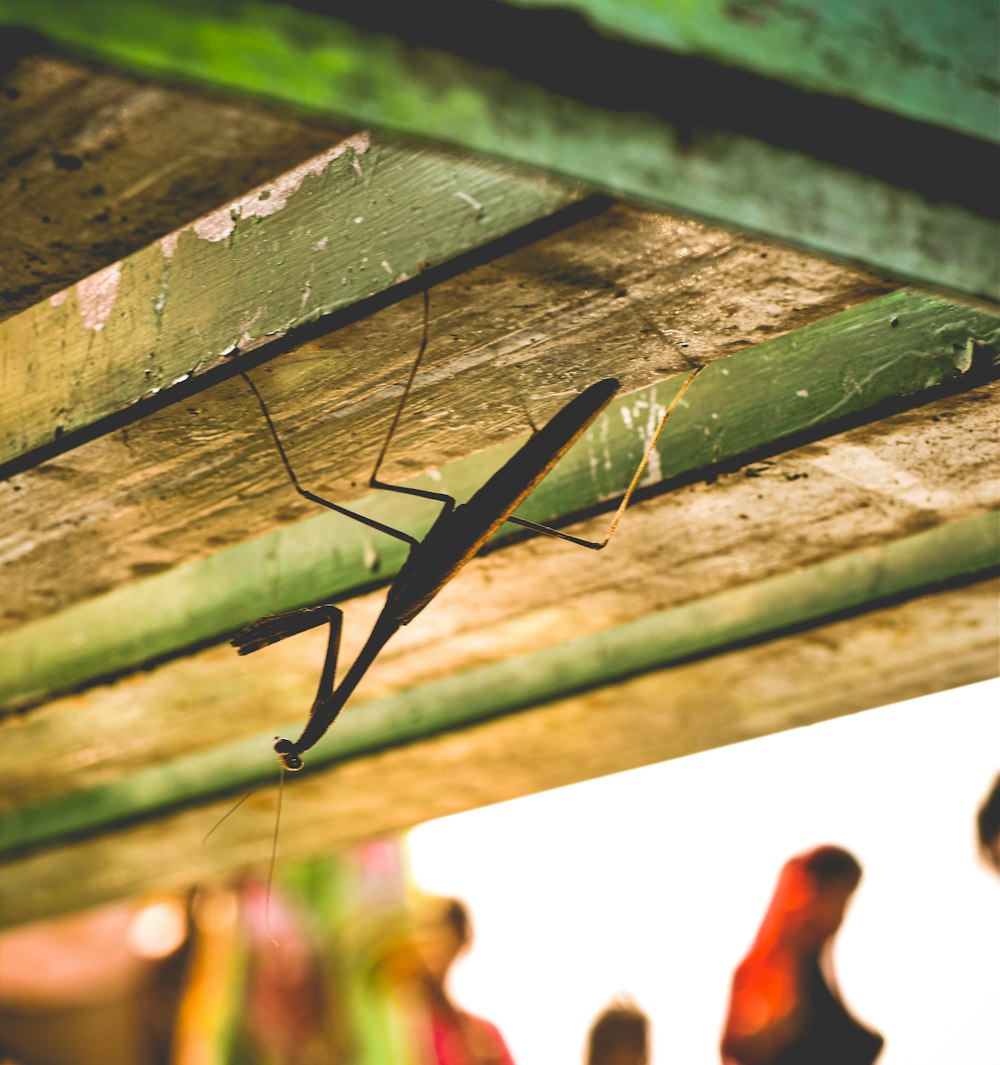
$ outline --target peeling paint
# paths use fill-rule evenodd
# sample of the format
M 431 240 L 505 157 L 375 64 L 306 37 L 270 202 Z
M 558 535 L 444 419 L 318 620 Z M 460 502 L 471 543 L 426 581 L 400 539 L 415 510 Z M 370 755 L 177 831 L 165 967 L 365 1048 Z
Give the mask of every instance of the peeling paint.
M 68 290 L 66 289 L 56 293 L 49 297 L 49 303 L 54 307 L 58 307 L 64 304 L 68 296 Z
M 809 394 L 810 394 L 808 389 L 800 389 L 795 392 L 797 397 L 802 398 L 809 398 Z
M 76 284 L 78 304 L 84 328 L 98 331 L 102 329 L 111 313 L 117 298 L 121 278 L 122 262 L 116 262 L 89 277 L 83 279 Z
M 329 240 L 328 236 L 323 236 L 312 245 L 312 250 L 319 251 L 325 250 L 328 244 Z
M 182 231 L 177 230 L 159 239 L 162 254 L 168 259 L 172 259 L 176 251 L 180 235 Z
M 225 240 L 234 230 L 237 220 L 254 217 L 263 218 L 280 212 L 286 205 L 290 196 L 297 191 L 307 177 L 321 174 L 335 160 L 349 151 L 353 152 L 352 161 L 359 172 L 357 157 L 370 149 L 370 138 L 368 132 L 362 132 L 339 143 L 324 153 L 310 159 L 268 183 L 198 219 L 190 228 L 202 239 L 215 243 Z
M 238 327 L 238 338 L 236 346 L 239 350 L 244 351 L 249 350 L 254 341 L 250 331 L 263 315 L 263 308 L 258 308 L 254 314 L 248 319 L 243 320 Z

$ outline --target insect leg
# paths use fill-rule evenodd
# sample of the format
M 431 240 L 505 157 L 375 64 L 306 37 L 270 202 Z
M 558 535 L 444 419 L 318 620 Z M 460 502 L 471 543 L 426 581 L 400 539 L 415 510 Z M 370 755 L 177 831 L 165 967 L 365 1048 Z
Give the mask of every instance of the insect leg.
M 689 374 L 661 417 L 658 424 L 627 489 L 613 517 L 610 525 L 603 539 L 595 541 L 586 540 L 544 525 L 511 515 L 506 520 L 514 524 L 594 550 L 600 550 L 608 544 L 620 521 L 638 484 L 649 458 L 663 430 L 668 418 L 683 396 L 694 379 L 704 367 L 698 367 Z
M 404 541 L 412 547 L 419 541 L 409 535 L 383 523 L 325 499 L 301 487 L 278 435 L 266 405 L 254 383 L 244 371 L 239 372 L 247 383 L 258 402 L 279 455 L 294 488 L 300 495 L 309 500 L 400 540 Z
M 412 487 L 396 485 L 378 480 L 378 472 L 384 460 L 410 392 L 416 375 L 427 348 L 429 332 L 429 291 L 425 288 L 422 293 L 423 304 L 422 332 L 417 356 L 409 374 L 385 439 L 375 463 L 369 482 L 370 487 L 436 500 L 443 503 L 446 509 L 451 510 L 455 505 L 455 500 L 449 495 Z M 422 261 L 420 267 L 422 271 L 426 264 Z
M 334 604 L 322 604 L 262 618 L 243 628 L 230 642 L 241 655 L 249 654 L 286 638 L 328 622 L 331 626 L 331 636 L 335 628 L 338 638 L 342 623 L 342 611 Z

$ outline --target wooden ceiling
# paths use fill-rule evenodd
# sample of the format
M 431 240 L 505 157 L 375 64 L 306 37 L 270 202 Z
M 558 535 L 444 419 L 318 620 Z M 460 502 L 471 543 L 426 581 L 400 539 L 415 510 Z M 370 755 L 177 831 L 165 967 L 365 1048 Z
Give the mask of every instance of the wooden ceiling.
M 387 479 L 470 494 L 528 432 L 594 379 L 618 376 L 623 394 L 524 507 L 523 514 L 592 537 L 605 528 L 657 417 L 692 366 L 706 367 L 667 424 L 635 503 L 606 552 L 596 554 L 510 528 L 388 647 L 286 801 L 282 854 L 306 854 L 454 811 L 997 675 L 997 351 L 1000 335 L 990 217 L 978 184 L 928 174 L 907 183 L 874 151 L 819 150 L 793 113 L 808 82 L 819 114 L 898 133 L 900 148 L 949 146 L 954 159 L 997 160 L 970 96 L 948 129 L 926 94 L 870 85 L 874 98 L 752 62 L 737 84 L 723 66 L 727 37 L 692 59 L 676 41 L 622 42 L 592 10 L 595 29 L 531 22 L 571 50 L 635 48 L 647 85 L 657 62 L 773 102 L 780 111 L 750 130 L 742 103 L 690 105 L 712 132 L 684 133 L 672 103 L 620 122 L 618 170 L 606 170 L 607 101 L 574 83 L 572 53 L 559 84 L 532 83 L 524 64 L 507 68 L 400 20 L 395 52 L 376 46 L 372 28 L 274 5 L 267 82 L 249 84 L 231 49 L 250 45 L 239 12 L 202 5 L 203 43 L 183 64 L 172 49 L 170 6 L 155 6 L 160 35 L 125 21 L 84 40 L 85 20 L 49 18 L 37 3 L 0 5 L 8 24 L 46 33 L 10 32 L 2 83 L 0 398 L 0 923 L 11 924 L 267 861 L 274 794 L 265 786 L 203 848 L 199 841 L 242 788 L 274 772 L 270 738 L 305 721 L 326 643 L 315 631 L 240 660 L 227 639 L 255 617 L 334 598 L 345 604 L 344 662 L 361 648 L 404 554 L 397 543 L 309 504 L 294 494 L 239 370 L 248 371 L 266 399 L 303 486 L 421 536 L 435 516 L 433 504 L 367 489 L 368 476 L 421 337 L 421 287 L 430 289 L 429 350 L 390 452 Z M 318 102 L 319 43 L 297 82 L 281 67 L 296 18 L 328 49 L 366 47 L 372 83 L 344 101 L 331 75 Z M 524 136 L 477 143 L 440 91 L 442 77 L 456 78 L 494 126 L 513 122 Z M 441 104 L 401 110 L 398 67 L 407 55 L 415 100 Z M 530 10 L 480 3 L 491 19 L 532 19 Z M 962 247 L 950 263 L 934 251 L 946 237 Z M 665 128 L 684 162 L 659 156 Z M 712 190 L 713 202 L 692 200 L 697 178 Z

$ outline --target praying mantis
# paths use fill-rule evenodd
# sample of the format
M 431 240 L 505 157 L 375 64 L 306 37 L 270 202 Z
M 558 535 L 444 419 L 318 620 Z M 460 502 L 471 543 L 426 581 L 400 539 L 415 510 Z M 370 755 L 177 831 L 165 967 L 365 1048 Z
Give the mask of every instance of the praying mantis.
M 481 548 L 505 521 L 594 550 L 603 549 L 610 540 L 632 496 L 668 418 L 702 367 L 693 369 L 663 413 L 604 537 L 592 542 L 517 516 L 514 511 L 601 413 L 619 391 L 620 383 L 614 378 L 601 379 L 570 400 L 483 484 L 465 503 L 459 504 L 449 495 L 410 486 L 385 483 L 377 478 L 427 347 L 429 331 L 429 291 L 423 290 L 423 327 L 419 349 L 369 481 L 369 487 L 426 498 L 442 505 L 439 515 L 422 540 L 303 489 L 285 451 L 260 391 L 245 372 L 240 371 L 259 405 L 278 454 L 295 491 L 308 500 L 408 544 L 409 554 L 390 585 L 383 608 L 363 648 L 338 684 L 336 674 L 344 613 L 333 603 L 325 603 L 259 619 L 239 632 L 231 642 L 243 655 L 325 623 L 329 626 L 328 644 L 317 692 L 302 732 L 296 740 L 278 737 L 273 745 L 282 768 L 296 772 L 304 767 L 303 755 L 325 735 L 386 643 L 402 626 L 410 623 Z

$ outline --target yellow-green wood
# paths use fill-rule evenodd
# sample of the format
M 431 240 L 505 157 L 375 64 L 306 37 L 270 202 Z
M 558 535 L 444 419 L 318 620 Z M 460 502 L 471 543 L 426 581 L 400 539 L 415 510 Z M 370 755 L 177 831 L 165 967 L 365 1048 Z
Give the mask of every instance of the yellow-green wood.
M 440 264 L 548 215 L 571 202 L 575 194 L 566 185 L 501 164 L 427 146 L 410 145 L 360 132 L 285 174 L 0 324 L 0 466 L 136 406 L 139 402 L 216 368 L 234 351 L 246 352 L 417 275 L 421 260 Z
M 851 414 L 876 419 L 890 402 L 967 374 L 968 387 L 980 380 L 991 349 L 1000 339 L 1000 319 L 943 299 L 901 290 L 713 364 L 698 377 L 661 438 L 645 482 L 650 485 L 764 448 L 777 449 L 783 439 L 803 432 L 823 435 Z M 340 516 L 324 514 L 120 589 L 7 633 L 0 675 L 0 707 L 15 708 L 226 636 L 257 617 L 324 600 L 344 598 L 396 572 L 404 557 L 405 545 Z M 618 400 L 521 508 L 525 517 L 548 523 L 616 499 L 636 466 L 658 412 L 671 400 L 680 377 Z M 421 477 L 411 483 L 451 492 L 461 500 L 473 492 L 518 444 L 516 440 L 448 465 L 437 478 Z M 427 530 L 436 510 L 425 502 L 380 491 L 349 502 L 357 510 L 419 536 Z
M 1000 298 L 995 187 L 998 162 L 995 130 L 998 82 L 987 42 L 996 40 L 986 0 L 942 18 L 944 0 L 924 20 L 918 38 L 925 44 L 943 29 L 944 46 L 917 49 L 889 3 L 879 4 L 870 27 L 854 3 L 843 20 L 830 16 L 808 34 L 812 47 L 800 51 L 807 69 L 819 55 L 835 70 L 841 51 L 855 56 L 847 88 L 821 78 L 826 97 L 731 69 L 740 12 L 773 30 L 756 34 L 754 67 L 759 70 L 762 56 L 782 54 L 777 42 L 798 46 L 811 9 L 728 4 L 727 47 L 688 42 L 687 50 L 708 55 L 708 62 L 604 38 L 573 18 L 479 3 L 427 10 L 414 5 L 335 9 L 339 17 L 261 0 L 198 0 L 124 8 L 110 0 L 89 0 L 68 7 L 57 0 L 2 0 L 0 19 L 41 30 L 68 45 L 136 69 L 268 97 L 299 107 L 440 140 L 574 177 L 614 193 L 712 218 L 965 292 Z M 841 94 L 869 100 L 862 86 L 881 65 L 880 45 L 896 57 L 877 102 L 902 100 L 898 110 L 936 123 L 953 111 L 964 116 L 955 126 L 976 129 L 975 138 L 840 100 Z M 815 80 L 775 60 L 763 72 L 814 88 Z M 705 22 L 718 21 L 719 4 L 706 7 Z
M 310 754 L 309 767 L 291 779 L 297 783 L 336 763 L 373 757 L 379 751 L 476 725 L 488 720 L 619 683 L 636 676 L 845 616 L 945 589 L 951 582 L 985 580 L 1000 570 L 1000 512 L 993 511 L 882 545 L 849 553 L 812 566 L 739 587 L 530 654 L 365 703 L 346 716 Z M 108 784 L 0 815 L 0 855 L 13 856 L 34 848 L 57 845 L 82 834 L 112 830 L 142 818 L 162 815 L 172 807 L 209 800 L 252 785 L 276 772 L 270 732 L 204 751 Z

